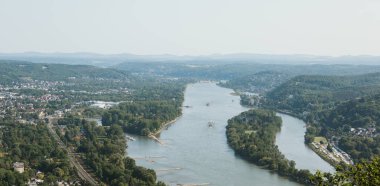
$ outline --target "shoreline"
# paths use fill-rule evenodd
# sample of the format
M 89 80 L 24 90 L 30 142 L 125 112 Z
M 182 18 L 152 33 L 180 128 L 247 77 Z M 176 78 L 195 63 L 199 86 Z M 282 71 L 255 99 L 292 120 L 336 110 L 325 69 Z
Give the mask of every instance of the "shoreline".
M 148 155 L 164 156 L 171 161 L 167 161 L 157 162 L 154 166 L 149 162 L 141 161 L 149 167 L 164 169 L 168 167 L 171 168 L 173 162 L 179 162 L 186 161 L 185 167 L 189 166 L 185 172 L 172 173 L 166 178 L 167 174 L 163 174 L 157 177 L 159 178 L 163 177 L 165 183 L 186 183 L 187 181 L 181 181 L 182 179 L 180 175 L 191 171 L 192 167 L 197 167 L 199 166 L 189 163 L 193 160 L 198 162 L 199 158 L 192 156 L 181 157 L 176 152 L 183 149 L 178 147 L 185 147 L 182 145 L 189 144 L 192 146 L 187 146 L 186 149 L 199 149 L 198 143 L 202 143 L 202 147 L 211 148 L 208 144 L 204 144 L 204 142 L 212 144 L 223 144 L 223 146 L 213 145 L 212 148 L 214 148 L 219 152 L 224 151 L 226 146 L 229 149 L 227 153 L 222 153 L 222 160 L 227 162 L 227 165 L 242 167 L 244 168 L 236 170 L 242 172 L 241 178 L 237 177 L 232 178 L 232 179 L 244 186 L 253 177 L 258 178 L 260 183 L 263 179 L 263 183 L 274 183 L 274 185 L 281 185 L 281 183 L 297 184 L 294 180 L 290 180 L 285 177 L 246 161 L 241 157 L 236 158 L 235 154 L 227 143 L 225 130 L 219 131 L 209 129 L 205 126 L 201 125 L 194 127 L 183 127 L 182 124 L 186 124 L 186 126 L 192 126 L 193 118 L 188 118 L 184 116 L 189 112 L 194 113 L 197 121 L 202 119 L 202 123 L 204 118 L 197 118 L 196 116 L 203 116 L 204 114 L 208 114 L 208 109 L 204 104 L 210 99 L 215 99 L 223 104 L 217 105 L 218 109 L 215 111 L 228 111 L 231 115 L 236 115 L 247 110 L 245 107 L 241 107 L 235 96 L 230 95 L 230 89 L 216 89 L 213 84 L 205 84 L 203 85 L 195 86 L 197 89 L 190 88 L 193 86 L 188 87 L 189 94 L 185 95 L 190 96 L 196 95 L 198 99 L 187 99 L 184 103 L 184 105 L 192 105 L 193 109 L 187 109 L 183 107 L 182 115 L 176 118 L 174 117 L 165 122 L 161 122 L 162 126 L 151 132 L 149 138 L 144 138 L 144 143 L 135 143 L 134 150 L 136 150 L 136 157 Z M 216 164 L 217 170 L 230 170 L 223 165 L 219 166 L 219 161 L 214 158 L 215 156 L 205 151 L 200 154 L 202 159 L 203 157 L 212 159 L 212 164 Z M 194 132 L 198 132 L 200 126 L 201 132 L 210 136 L 212 138 L 192 138 Z M 228 120 L 231 116 L 221 115 L 216 115 L 210 114 L 208 119 L 223 118 L 223 122 Z M 180 139 L 187 136 L 191 137 L 191 141 L 197 140 L 195 143 L 188 143 Z M 201 165 L 201 171 L 208 169 L 207 165 Z M 196 176 L 205 177 L 205 180 L 210 179 L 207 175 L 201 174 Z M 204 91 L 202 94 L 191 94 L 193 90 L 197 92 Z M 215 91 L 216 98 L 209 92 L 210 90 Z M 218 176 L 215 176 L 215 184 L 219 182 Z M 230 104 L 234 106 L 224 108 L 224 105 L 228 105 Z M 245 168 L 249 168 L 250 172 L 246 174 Z M 177 135 L 183 132 L 185 136 Z M 231 98 L 235 100 L 233 104 Z M 220 139 L 224 139 L 224 141 L 219 141 Z M 271 178 L 276 179 L 273 182 Z M 214 179 L 214 175 L 210 178 Z M 176 180 L 172 180 L 173 176 Z M 202 105 L 201 109 L 199 105 L 197 104 Z M 131 154 L 133 151 L 129 150 Z M 206 89 L 205 87 L 210 87 Z M 167 137 L 169 141 L 166 140 Z M 144 148 L 146 146 L 148 149 Z M 228 177 L 223 179 L 228 179 Z
M 151 132 L 147 137 L 152 139 L 162 145 L 164 145 L 164 144 L 157 136 L 161 133 L 164 128 L 174 123 L 180 118 L 182 117 L 182 112 L 181 115 L 172 120 L 169 121 L 163 124 L 159 129 L 154 132 Z
M 150 136 L 152 135 L 155 136 L 156 136 L 162 132 L 164 128 L 174 123 L 179 120 L 179 118 L 183 117 L 182 116 L 182 112 L 181 115 L 172 120 L 169 121 L 163 124 L 159 129 L 154 132 L 150 132 L 152 133 L 148 135 Z
M 340 163 L 335 162 L 332 160 L 328 158 L 323 155 L 316 149 L 315 149 L 311 143 L 305 143 L 308 148 L 310 149 L 322 159 L 333 167 L 336 168 L 336 166 Z M 284 114 L 286 114 L 296 118 L 305 122 L 307 128 L 308 124 L 305 121 L 294 113 L 288 110 L 284 110 L 272 109 L 279 113 Z
M 163 130 L 163 129 L 179 120 L 182 117 L 183 113 L 182 114 L 183 109 L 183 105 L 185 101 L 184 100 L 185 92 L 187 88 L 189 85 L 189 83 L 187 83 L 185 88 L 182 93 L 183 93 L 183 100 L 181 104 L 181 105 L 180 109 L 181 107 L 180 115 L 175 118 L 172 120 L 168 121 L 161 125 L 161 127 L 157 130 L 153 132 L 152 132 L 147 136 L 150 138 L 156 141 L 161 144 L 164 144 L 157 138 L 157 134 L 158 136 Z
M 174 123 L 179 120 L 182 116 L 183 115 L 182 110 L 182 109 L 184 106 L 184 100 L 181 105 L 181 114 L 172 120 L 169 121 L 163 124 L 159 129 L 155 131 L 150 133 L 147 137 L 148 137 L 156 141 L 161 144 L 163 144 L 157 137 L 163 130 L 166 127 Z M 218 87 L 218 81 L 206 80 L 200 80 L 196 82 L 197 83 L 213 83 L 217 85 Z M 186 87 L 183 93 L 184 93 L 189 85 L 194 84 L 196 84 L 194 83 L 190 83 L 186 84 Z M 231 93 L 235 93 L 235 91 Z M 220 87 L 222 87 L 221 85 Z M 223 88 L 225 88 L 224 86 Z M 236 96 L 238 96 L 237 94 Z
M 340 162 L 337 162 L 327 157 L 323 154 L 317 149 L 311 144 L 313 143 L 305 143 L 306 146 L 310 149 L 322 159 L 330 165 L 335 168 L 336 168 L 337 164 L 338 166 Z M 276 112 L 281 114 L 285 114 L 293 117 L 303 121 L 306 125 L 304 126 L 308 127 L 309 124 L 297 114 L 292 112 L 293 111 L 287 110 L 283 110 L 272 108 L 268 108 L 262 107 L 265 109 L 272 110 Z M 247 108 L 251 108 L 253 107 L 249 107 Z M 244 106 L 246 105 L 241 105 Z
M 328 158 L 323 155 L 316 149 L 315 149 L 311 143 L 306 143 L 304 142 L 306 146 L 310 149 L 322 159 L 333 167 L 336 168 L 336 167 L 339 163 L 332 160 Z M 309 124 L 305 122 L 303 118 L 302 118 L 297 114 L 289 110 L 284 110 L 268 107 L 262 107 L 262 108 L 275 111 L 276 112 L 281 114 L 285 114 L 296 118 L 303 121 L 306 125 L 304 126 L 308 127 Z M 247 108 L 251 108 L 253 107 L 249 107 Z M 241 105 L 244 106 L 246 105 Z M 304 135 L 305 137 L 305 134 Z
M 324 155 L 318 150 L 310 143 L 306 145 L 312 150 L 320 157 L 325 161 L 335 168 L 336 168 L 337 165 L 339 165 L 339 162 L 336 162 L 332 160 Z

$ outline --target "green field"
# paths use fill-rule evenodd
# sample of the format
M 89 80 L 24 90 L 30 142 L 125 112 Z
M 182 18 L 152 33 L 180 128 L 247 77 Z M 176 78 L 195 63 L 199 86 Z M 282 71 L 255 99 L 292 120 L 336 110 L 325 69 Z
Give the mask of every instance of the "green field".
M 314 142 L 320 144 L 322 140 L 323 144 L 327 144 L 328 142 L 326 138 L 324 137 L 314 137 Z

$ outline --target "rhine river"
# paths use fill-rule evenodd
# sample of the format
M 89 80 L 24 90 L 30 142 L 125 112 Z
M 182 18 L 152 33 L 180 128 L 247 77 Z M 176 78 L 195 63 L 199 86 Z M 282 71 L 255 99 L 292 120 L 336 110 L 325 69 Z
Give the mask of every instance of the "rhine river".
M 145 137 L 133 136 L 136 140 L 128 142 L 128 155 L 136 160 L 137 165 L 153 169 L 157 172 L 158 179 L 170 185 L 185 184 L 192 185 L 233 185 L 237 186 L 246 185 L 270 185 L 293 186 L 297 184 L 248 162 L 235 155 L 233 150 L 228 146 L 225 131 L 227 120 L 249 109 L 241 106 L 239 97 L 231 94 L 233 90 L 220 87 L 213 83 L 198 83 L 188 85 L 185 94 L 185 100 L 183 105 L 191 107 L 189 108 L 183 108 L 183 115 L 166 130 L 163 130 L 159 138 L 164 144 L 160 144 L 151 139 Z M 305 131 L 303 122 L 287 115 L 279 114 L 283 119 L 283 125 L 281 133 L 277 137 L 282 142 L 277 142 L 279 148 L 285 155 L 288 159 L 295 160 L 297 167 L 301 168 L 328 170 L 332 170 L 331 167 L 303 144 L 303 138 L 298 137 L 303 135 Z M 210 128 L 207 123 L 210 121 L 214 121 L 214 127 Z M 302 154 L 297 155 L 298 151 Z

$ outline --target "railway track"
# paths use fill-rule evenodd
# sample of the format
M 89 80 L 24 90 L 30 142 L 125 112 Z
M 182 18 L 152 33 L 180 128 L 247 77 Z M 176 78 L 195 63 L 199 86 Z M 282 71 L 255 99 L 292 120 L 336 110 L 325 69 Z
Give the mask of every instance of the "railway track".
M 59 147 L 64 149 L 68 152 L 68 156 L 70 164 L 76 169 L 80 178 L 85 181 L 92 185 L 99 185 L 97 181 L 88 173 L 78 161 L 76 157 L 75 158 L 75 153 L 71 152 L 71 151 L 62 141 L 55 131 L 54 132 L 53 126 L 51 122 L 51 118 L 47 118 L 49 119 L 49 123 L 47 124 L 49 132 L 53 137 L 57 143 L 58 143 Z

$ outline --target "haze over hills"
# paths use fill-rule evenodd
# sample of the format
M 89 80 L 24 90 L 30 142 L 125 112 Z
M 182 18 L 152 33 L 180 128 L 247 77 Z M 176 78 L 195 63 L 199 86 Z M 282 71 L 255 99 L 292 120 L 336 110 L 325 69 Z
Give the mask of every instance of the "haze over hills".
M 54 1 L 0 0 L 0 186 L 29 185 L 139 186 L 264 185 L 281 186 L 380 185 L 380 0 L 333 0 L 306 1 L 294 0 L 280 1 L 238 0 L 234 1 L 204 0 L 181 1 L 175 0 L 117 0 L 113 1 L 95 0 L 80 1 L 76 0 Z
M 290 55 L 250 54 L 252 53 L 221 54 L 194 56 L 183 56 L 167 54 L 159 55 L 139 55 L 126 53 L 116 54 L 102 54 L 82 52 L 74 53 L 50 53 L 28 52 L 23 53 L 0 53 L 0 59 L 24 60 L 33 62 L 46 63 L 82 64 L 93 65 L 104 67 L 112 66 L 120 63 L 129 62 L 151 62 L 190 63 L 197 64 L 201 63 L 218 64 L 243 63 L 283 64 L 331 64 L 341 64 L 364 65 L 380 65 L 380 56 L 371 56 L 367 55 L 353 56 L 341 56 L 335 57 L 327 56 L 305 55 L 300 54 Z

